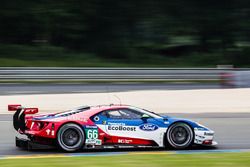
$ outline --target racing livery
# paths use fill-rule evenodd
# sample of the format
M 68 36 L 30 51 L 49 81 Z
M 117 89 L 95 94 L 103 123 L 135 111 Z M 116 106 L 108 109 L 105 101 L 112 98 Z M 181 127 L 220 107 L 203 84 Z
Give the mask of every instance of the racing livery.
M 31 149 L 51 147 L 56 146 L 67 152 L 73 152 L 82 149 L 105 148 L 116 148 L 139 147 L 164 147 L 178 149 L 184 149 L 188 148 L 194 144 L 209 146 L 213 146 L 217 144 L 213 139 L 215 132 L 204 126 L 192 121 L 184 119 L 180 119 L 161 115 L 136 107 L 127 105 L 115 105 L 85 106 L 63 112 L 43 115 L 32 115 L 38 113 L 38 108 L 25 108 L 18 104 L 16 105 L 8 105 L 8 111 L 15 111 L 13 118 L 13 123 L 14 127 L 23 137 L 16 137 L 16 146 Z

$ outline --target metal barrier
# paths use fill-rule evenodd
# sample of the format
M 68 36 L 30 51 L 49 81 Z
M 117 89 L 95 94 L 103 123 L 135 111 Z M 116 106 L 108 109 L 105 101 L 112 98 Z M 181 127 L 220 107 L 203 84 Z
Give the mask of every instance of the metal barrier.
M 0 70 L 0 81 L 4 82 L 13 81 L 76 81 L 219 81 L 221 78 L 221 74 L 223 73 L 232 71 L 232 69 L 206 68 L 71 68 L 41 67 L 33 68 L 25 67 L 21 68 L 17 67 L 2 67 Z

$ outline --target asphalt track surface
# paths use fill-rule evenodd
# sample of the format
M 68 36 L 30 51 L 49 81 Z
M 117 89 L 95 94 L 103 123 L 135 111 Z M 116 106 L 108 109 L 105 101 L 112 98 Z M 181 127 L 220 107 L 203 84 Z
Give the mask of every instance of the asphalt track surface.
M 108 92 L 118 92 L 140 90 L 180 90 L 203 89 L 217 89 L 221 86 L 217 84 L 207 84 L 173 83 L 175 84 L 167 83 L 154 83 L 144 84 L 140 83 L 134 84 L 112 84 L 109 83 L 105 84 L 0 84 L 0 95 L 30 94 L 40 94 L 75 93 Z M 224 149 L 228 150 L 237 149 L 250 149 L 250 113 L 201 113 L 197 114 L 170 114 L 168 115 L 183 118 L 188 118 L 198 122 L 210 128 L 215 131 L 215 140 L 219 143 L 217 147 L 213 148 L 201 147 L 197 147 L 192 149 L 205 150 L 217 150 Z M 56 150 L 47 150 L 27 151 L 15 147 L 15 137 L 17 134 L 12 126 L 12 115 L 0 115 L 0 156 L 13 155 L 26 155 L 41 154 L 62 153 Z M 117 152 L 122 150 L 105 150 L 83 151 L 83 153 L 95 152 Z M 151 151 L 150 149 L 132 150 L 125 149 L 122 151 Z
M 54 93 L 52 94 L 69 93 L 93 93 L 98 92 L 96 93 L 107 92 L 119 92 L 139 90 L 180 90 L 203 89 L 217 89 L 221 87 L 219 84 L 192 83 L 133 83 L 123 84 L 125 83 L 115 84 L 109 83 L 105 84 L 101 83 L 86 84 L 42 84 L 36 83 L 38 84 L 0 84 L 0 95 L 4 95 L 25 94 L 49 94 Z
M 171 114 L 170 116 L 180 117 L 184 118 L 188 118 L 198 122 L 214 130 L 216 134 L 214 139 L 219 143 L 217 147 L 213 148 L 201 147 L 195 147 L 192 149 L 205 150 L 210 150 L 212 149 L 217 150 L 224 149 L 228 150 L 237 149 L 250 149 L 250 113 L 220 113 L 222 114 L 214 113 L 202 114 Z M 0 156 L 13 155 L 46 154 L 52 154 L 50 153 L 56 154 L 62 152 L 55 150 L 44 150 L 28 151 L 20 149 L 15 147 L 15 135 L 17 134 L 14 130 L 12 126 L 12 115 L 0 115 Z M 101 152 L 117 152 L 122 150 L 110 150 L 106 150 L 84 151 L 83 149 L 83 153 L 87 153 L 92 152 L 92 153 Z M 153 151 L 149 149 L 131 150 L 126 149 L 122 151 Z

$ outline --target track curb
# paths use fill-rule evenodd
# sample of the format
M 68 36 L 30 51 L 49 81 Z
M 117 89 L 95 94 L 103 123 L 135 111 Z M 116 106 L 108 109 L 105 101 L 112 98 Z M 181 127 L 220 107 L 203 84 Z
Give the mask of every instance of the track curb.
M 131 155 L 169 155 L 188 154 L 202 154 L 221 153 L 237 153 L 250 152 L 250 149 L 220 149 L 216 150 L 192 150 L 172 151 L 154 151 L 130 152 L 109 152 L 89 153 L 80 153 L 60 154 L 52 154 L 30 155 L 17 155 L 13 156 L 13 155 L 0 156 L 0 160 L 17 159 L 31 159 L 50 158 L 57 158 L 76 157 L 85 157 L 104 156 L 112 156 Z

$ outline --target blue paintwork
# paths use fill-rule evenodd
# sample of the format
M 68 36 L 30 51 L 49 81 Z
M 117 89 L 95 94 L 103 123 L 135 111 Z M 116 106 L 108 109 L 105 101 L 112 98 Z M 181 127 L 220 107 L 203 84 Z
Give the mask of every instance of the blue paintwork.
M 203 126 L 198 124 L 195 122 L 191 120 L 185 119 L 177 118 L 166 116 L 162 116 L 162 118 L 157 118 L 139 119 L 110 119 L 104 116 L 100 115 L 98 115 L 99 119 L 98 121 L 95 121 L 95 124 L 117 124 L 122 124 L 126 126 L 139 126 L 140 130 L 141 129 L 143 125 L 148 124 L 152 127 L 154 126 L 154 130 L 158 129 L 160 127 L 164 127 L 166 128 L 177 122 L 182 122 L 187 124 L 193 128 L 197 128 L 201 130 L 208 131 L 209 129 Z M 105 123 L 103 122 L 104 120 L 105 122 Z M 149 129 L 148 131 L 150 131 Z

